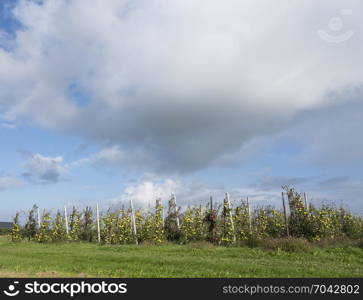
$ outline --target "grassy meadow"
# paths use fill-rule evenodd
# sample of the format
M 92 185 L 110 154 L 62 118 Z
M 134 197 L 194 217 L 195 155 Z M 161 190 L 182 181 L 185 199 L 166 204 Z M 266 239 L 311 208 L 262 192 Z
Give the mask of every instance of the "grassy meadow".
M 264 249 L 260 247 L 228 247 L 216 246 L 206 243 L 193 243 L 185 245 L 170 244 L 154 245 L 100 245 L 93 243 L 76 242 L 66 243 L 58 243 L 12 242 L 9 236 L 0 236 L 0 277 L 165 277 L 309 277 L 363 277 L 363 249 L 350 245 L 339 245 L 319 247 L 315 246 L 301 251 L 284 251 L 279 248 L 271 249 Z

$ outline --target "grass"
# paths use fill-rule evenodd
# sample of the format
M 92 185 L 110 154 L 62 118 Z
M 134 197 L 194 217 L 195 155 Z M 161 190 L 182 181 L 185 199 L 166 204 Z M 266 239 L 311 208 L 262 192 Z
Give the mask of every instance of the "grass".
M 238 247 L 221 247 L 203 244 L 177 245 L 173 244 L 159 245 L 150 245 L 100 246 L 96 244 L 82 243 L 42 244 L 31 242 L 12 243 L 6 236 L 1 236 L 0 241 L 0 277 L 226 277 L 363 277 L 363 250 L 357 247 L 349 246 L 315 247 L 306 252 L 266 251 L 260 248 Z

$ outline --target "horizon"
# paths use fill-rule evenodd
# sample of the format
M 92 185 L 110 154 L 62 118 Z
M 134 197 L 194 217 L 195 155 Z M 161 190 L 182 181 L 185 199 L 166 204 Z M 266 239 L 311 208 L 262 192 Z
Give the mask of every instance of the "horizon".
M 288 185 L 300 192 L 307 192 L 314 205 L 326 202 L 346 208 L 356 214 L 363 215 L 363 138 L 363 65 L 361 57 L 363 45 L 362 3 L 355 1 L 305 1 L 301 3 L 258 1 L 231 2 L 209 1 L 205 4 L 192 1 L 174 1 L 134 2 L 122 0 L 106 1 L 93 1 L 91 6 L 85 1 L 44 1 L 2 0 L 0 4 L 0 199 L 6 205 L 0 211 L 0 221 L 10 221 L 17 211 L 27 211 L 35 204 L 43 209 L 56 210 L 65 206 L 92 207 L 99 203 L 102 208 L 125 203 L 132 198 L 136 206 L 145 208 L 160 196 L 165 203 L 172 192 L 176 194 L 179 205 L 183 207 L 207 201 L 210 193 L 221 202 L 224 192 L 229 192 L 232 200 L 248 197 L 254 205 L 271 205 L 281 208 L 281 186 Z

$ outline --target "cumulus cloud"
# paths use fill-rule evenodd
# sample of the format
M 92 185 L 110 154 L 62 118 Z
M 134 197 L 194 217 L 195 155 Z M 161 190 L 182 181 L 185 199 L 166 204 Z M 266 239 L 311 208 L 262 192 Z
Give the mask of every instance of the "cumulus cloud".
M 212 186 L 205 182 L 193 180 L 182 180 L 179 178 L 161 178 L 157 176 L 148 174 L 135 182 L 129 184 L 125 187 L 120 196 L 109 201 L 113 204 L 121 204 L 128 205 L 131 198 L 137 207 L 147 208 L 149 205 L 154 206 L 156 199 L 160 198 L 166 207 L 173 192 L 176 196 L 178 206 L 185 208 L 190 205 L 200 204 L 205 205 L 208 203 L 210 195 L 213 195 L 214 202 L 217 206 L 223 203 L 223 199 L 226 192 L 228 192 L 232 203 L 238 202 L 243 198 L 249 197 L 253 206 L 256 207 L 262 205 L 276 205 L 278 208 L 281 204 L 279 190 L 263 191 L 253 187 L 239 188 L 229 188 Z
M 55 183 L 59 181 L 62 174 L 65 172 L 66 168 L 63 164 L 63 157 L 60 156 L 56 157 L 50 157 L 44 156 L 40 154 L 27 154 L 27 160 L 25 166 L 26 172 L 23 173 L 23 176 L 30 181 L 34 183 Z
M 0 176 L 0 191 L 4 191 L 10 189 L 19 188 L 19 187 L 23 186 L 23 181 L 18 178 L 10 176 Z
M 331 45 L 317 36 L 317 30 L 327 28 L 328 20 L 341 10 L 341 1 L 306 1 L 302 2 L 280 1 L 234 1 L 223 2 L 215 0 L 206 2 L 192 1 L 93 1 L 92 6 L 86 1 L 32 1 L 20 1 L 14 10 L 14 16 L 24 27 L 17 31 L 10 50 L 4 46 L 0 51 L 0 102 L 2 119 L 9 122 L 19 119 L 29 119 L 42 127 L 76 133 L 111 145 L 112 149 L 122 149 L 121 162 L 127 157 L 130 165 L 165 172 L 187 172 L 203 168 L 214 162 L 222 163 L 231 154 L 241 155 L 240 149 L 247 141 L 277 132 L 303 112 L 329 106 L 335 99 L 331 92 L 341 92 L 348 86 L 360 86 L 362 82 L 361 37 L 357 34 L 343 43 Z M 359 33 L 363 28 L 361 21 L 362 2 L 348 2 L 354 14 L 344 19 L 346 27 Z M 339 101 L 345 102 L 344 94 Z

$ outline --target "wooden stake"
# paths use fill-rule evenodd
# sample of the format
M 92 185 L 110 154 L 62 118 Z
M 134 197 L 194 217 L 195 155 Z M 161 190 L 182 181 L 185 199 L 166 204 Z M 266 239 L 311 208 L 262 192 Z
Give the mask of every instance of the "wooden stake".
M 289 230 L 288 221 L 286 208 L 285 203 L 284 192 L 282 192 L 282 199 L 284 214 L 285 223 L 286 231 L 287 236 L 289 237 Z
M 162 221 L 163 229 L 165 226 L 165 218 L 164 207 L 162 207 Z
M 210 207 L 211 213 L 213 210 L 213 202 L 212 195 L 210 192 Z
M 247 203 L 248 211 L 249 223 L 249 227 L 251 233 L 252 231 L 252 227 L 251 212 L 250 208 L 249 199 L 247 195 Z
M 69 234 L 68 219 L 67 213 L 67 209 L 65 205 L 64 207 L 65 222 L 67 236 Z
M 156 202 L 155 212 L 156 214 L 156 209 L 159 205 L 161 208 L 161 214 L 162 226 L 164 229 L 164 208 L 162 206 L 161 199 L 157 199 Z
M 226 191 L 225 195 L 228 207 L 230 219 L 231 225 L 233 232 L 233 242 L 236 242 L 235 230 L 234 225 L 232 213 L 231 208 L 229 197 L 228 191 L 227 193 Z
M 172 193 L 172 196 L 175 207 L 176 221 L 178 230 L 180 230 L 180 223 L 178 213 L 176 201 L 176 197 L 174 193 Z
M 291 205 L 292 204 L 293 190 L 291 189 L 289 189 L 287 193 L 288 203 L 289 206 L 288 215 L 291 215 L 291 211 L 294 211 L 295 207 L 292 208 Z
M 131 216 L 131 218 L 133 230 L 134 235 L 135 239 L 135 244 L 138 245 L 137 232 L 135 217 L 134 212 L 133 206 L 133 202 L 131 198 L 130 200 Z
M 100 229 L 100 225 L 99 210 L 99 206 L 97 202 L 96 206 L 96 210 L 97 224 L 98 239 L 99 245 L 101 242 Z
M 304 198 L 306 210 L 309 212 L 309 207 L 308 198 L 306 192 L 304 192 Z
M 39 230 L 41 226 L 40 215 L 40 210 L 38 206 L 37 209 L 37 214 L 38 224 L 38 228 Z

